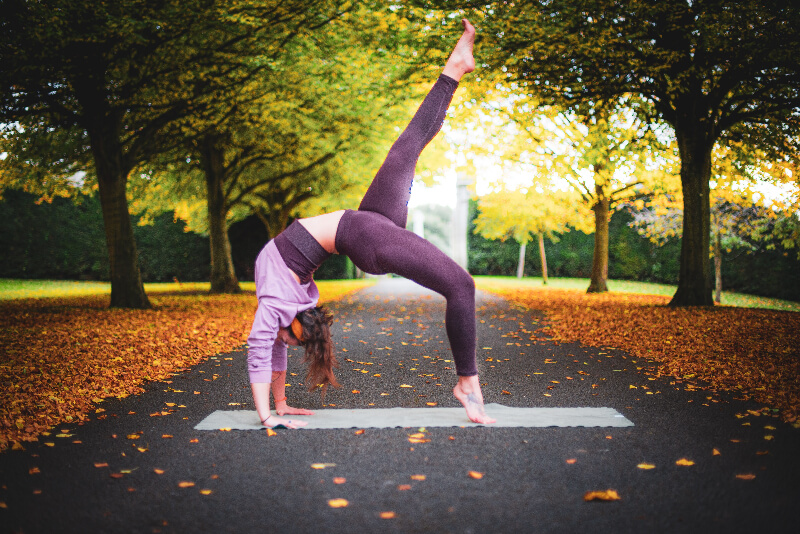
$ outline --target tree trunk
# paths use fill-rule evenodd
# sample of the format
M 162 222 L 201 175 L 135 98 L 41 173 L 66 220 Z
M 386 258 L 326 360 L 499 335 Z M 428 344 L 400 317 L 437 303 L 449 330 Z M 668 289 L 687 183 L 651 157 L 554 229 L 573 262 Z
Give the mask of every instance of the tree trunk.
M 718 227 L 715 232 L 714 251 L 715 281 L 715 289 L 714 302 L 721 303 L 722 279 L 722 255 L 721 236 L 721 232 Z
M 592 271 L 590 285 L 587 290 L 587 293 L 600 293 L 608 291 L 607 285 L 609 252 L 609 213 L 610 199 L 604 194 L 602 186 L 596 186 L 598 200 L 592 208 L 595 215 L 595 233 L 593 259 Z
M 710 198 L 711 154 L 713 146 L 712 136 L 704 131 L 704 121 L 690 121 L 686 120 L 675 128 L 681 160 L 681 179 L 684 203 L 683 218 L 683 227 L 678 288 L 669 305 L 676 306 L 713 305 L 710 277 L 709 249 L 710 243 Z
M 149 309 L 151 305 L 144 289 L 138 262 L 138 257 L 126 194 L 127 175 L 128 171 L 123 164 L 123 151 L 112 134 L 99 129 L 89 132 L 99 188 L 99 194 L 109 257 L 111 285 L 111 307 L 141 309 Z
M 211 271 L 210 275 L 211 293 L 237 293 L 241 291 L 234 269 L 227 225 L 227 210 L 226 200 L 223 189 L 223 183 L 225 174 L 223 149 L 219 146 L 216 137 L 207 137 L 203 140 L 202 153 L 202 162 L 204 170 L 207 188 L 207 201 L 211 262 Z
M 547 285 L 548 280 L 547 263 L 545 251 L 544 240 L 543 232 L 538 235 L 539 250 L 542 268 L 543 285 Z
M 517 278 L 520 279 L 523 277 L 525 263 L 526 243 L 520 243 L 520 248 L 518 264 L 517 271 Z

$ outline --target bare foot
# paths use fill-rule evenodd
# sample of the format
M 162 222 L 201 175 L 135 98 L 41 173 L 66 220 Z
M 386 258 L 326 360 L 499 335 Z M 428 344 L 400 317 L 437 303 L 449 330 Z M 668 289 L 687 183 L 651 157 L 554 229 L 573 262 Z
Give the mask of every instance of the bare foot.
M 295 429 L 303 427 L 309 423 L 307 421 L 287 419 L 277 417 L 273 416 L 270 416 L 262 423 L 265 427 L 270 428 L 283 427 L 281 428 Z
M 462 19 L 464 31 L 451 54 L 442 73 L 458 81 L 465 74 L 471 72 L 475 69 L 475 61 L 473 55 L 473 49 L 475 34 L 474 28 L 467 19 Z
M 488 416 L 485 412 L 483 400 L 478 377 L 477 375 L 469 377 L 460 377 L 453 391 L 454 395 L 462 404 L 466 410 L 468 418 L 473 422 L 481 424 L 488 424 L 495 423 L 496 420 Z
M 295 408 L 290 406 L 284 401 L 277 404 L 276 407 L 276 413 L 281 416 L 286 415 L 314 415 L 314 412 L 310 410 L 299 408 Z

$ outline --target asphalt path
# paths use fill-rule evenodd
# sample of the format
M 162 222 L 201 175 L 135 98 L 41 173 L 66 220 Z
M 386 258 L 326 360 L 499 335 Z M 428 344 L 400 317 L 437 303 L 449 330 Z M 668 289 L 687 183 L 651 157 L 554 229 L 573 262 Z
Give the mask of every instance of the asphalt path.
M 541 313 L 520 309 L 497 297 L 478 293 L 478 366 L 486 402 L 528 407 L 612 407 L 636 424 L 628 428 L 418 428 L 276 431 L 196 431 L 194 426 L 215 410 L 252 409 L 244 351 L 218 355 L 167 382 L 149 383 L 143 395 L 105 402 L 86 424 L 63 424 L 24 449 L 0 453 L 0 523 L 3 533 L 298 532 L 797 532 L 800 495 L 800 432 L 755 404 L 646 374 L 656 365 L 616 350 L 554 343 L 541 333 Z M 324 401 L 301 385 L 304 375 L 300 351 L 290 352 L 288 398 L 292 405 L 313 409 L 338 408 L 460 406 L 451 394 L 456 377 L 444 328 L 444 299 L 402 280 L 386 280 L 335 305 L 334 336 L 341 364 L 338 374 L 342 387 L 330 390 Z M 584 501 L 587 491 L 616 489 L 619 501 Z

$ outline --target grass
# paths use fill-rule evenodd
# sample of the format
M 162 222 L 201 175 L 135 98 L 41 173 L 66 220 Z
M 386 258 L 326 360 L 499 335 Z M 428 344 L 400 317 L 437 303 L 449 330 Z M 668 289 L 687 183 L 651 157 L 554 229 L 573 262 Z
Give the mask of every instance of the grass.
M 569 289 L 585 291 L 589 287 L 590 280 L 585 278 L 555 278 L 549 277 L 547 285 L 544 285 L 542 277 L 534 277 L 519 279 L 512 277 L 499 277 L 479 276 L 475 278 L 480 282 L 503 286 L 533 289 L 537 288 L 548 289 Z M 800 303 L 796 302 L 723 291 L 721 295 L 721 304 L 727 306 L 768 309 L 800 312 Z M 674 285 L 618 280 L 608 280 L 609 292 L 672 296 L 677 289 Z
M 110 282 L 45 280 L 34 280 L 0 279 L 0 300 L 7 300 L 31 298 L 68 297 L 82 297 L 87 296 L 110 295 L 111 287 Z M 191 282 L 187 283 L 144 283 L 146 293 L 153 294 L 208 291 L 210 287 L 210 282 Z M 241 282 L 240 286 L 243 291 L 255 291 L 255 282 Z
M 34 280 L 0 279 L 0 300 L 58 297 L 106 295 L 110 295 L 110 282 L 80 281 Z M 589 284 L 589 279 L 581 278 L 549 278 L 546 287 L 540 277 L 524 278 L 477 276 L 478 281 L 501 285 L 528 288 L 571 289 L 585 291 Z M 800 303 L 796 302 L 722 291 L 722 305 L 728 306 L 769 309 L 800 312 Z M 676 286 L 663 284 L 617 280 L 609 280 L 608 284 L 610 292 L 671 296 L 675 293 Z M 207 282 L 176 283 L 145 283 L 145 291 L 149 294 L 208 291 L 211 285 Z M 243 291 L 255 291 L 255 284 L 251 282 L 240 282 Z M 326 284 L 326 280 L 317 283 Z

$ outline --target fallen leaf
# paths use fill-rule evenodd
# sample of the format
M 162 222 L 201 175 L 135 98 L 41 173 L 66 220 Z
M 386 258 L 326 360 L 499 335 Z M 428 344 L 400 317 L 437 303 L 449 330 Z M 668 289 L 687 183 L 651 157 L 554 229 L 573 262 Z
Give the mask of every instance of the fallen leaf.
M 482 479 L 484 475 L 484 473 L 473 471 L 469 471 L 468 474 L 468 476 L 474 479 Z
M 653 358 L 659 365 L 658 371 L 645 373 L 682 380 L 682 389 L 706 390 L 711 394 L 721 391 L 729 391 L 771 407 L 787 421 L 800 413 L 800 370 L 792 357 L 800 343 L 800 315 L 736 307 L 686 311 L 677 314 L 667 306 L 670 297 L 626 293 L 598 295 L 560 289 L 532 289 L 480 279 L 478 286 L 526 308 L 543 312 L 548 317 L 547 336 L 557 343 L 582 343 L 595 347 L 613 346 L 635 358 Z M 748 411 L 747 416 L 767 416 L 765 409 Z M 737 351 L 735 356 L 728 349 L 732 340 L 736 340 Z M 770 343 L 763 343 L 763 332 L 770 332 Z M 539 336 L 531 334 L 530 341 L 538 340 Z M 753 369 L 765 369 L 766 373 L 753 372 Z
M 586 502 L 595 500 L 608 501 L 620 500 L 620 497 L 616 490 L 612 489 L 600 491 L 590 491 L 584 495 L 584 499 Z
M 334 467 L 337 465 L 334 463 L 314 463 L 310 465 L 312 469 L 324 469 L 328 467 Z
M 328 503 L 331 508 L 343 508 L 348 506 L 349 504 L 347 500 L 342 498 L 338 498 L 336 499 L 332 499 L 328 501 Z
M 695 464 L 696 463 L 692 461 L 685 458 L 681 458 L 675 462 L 677 464 L 675 465 L 684 466 L 691 466 Z

